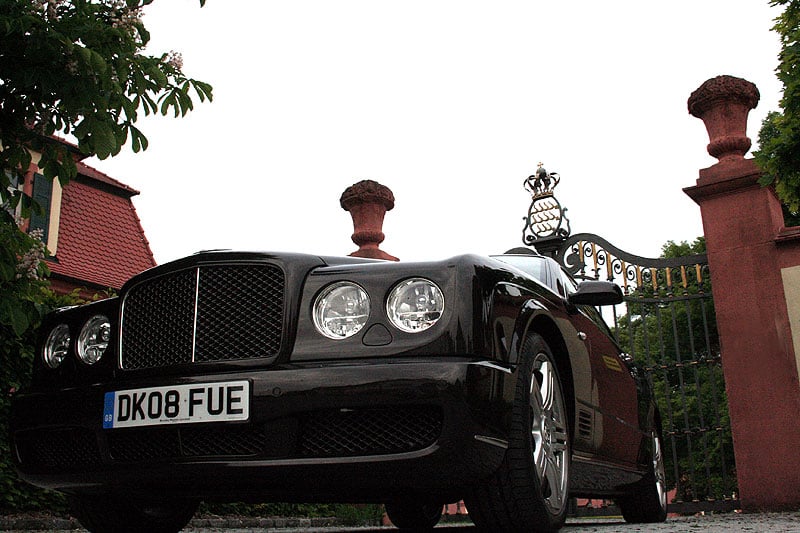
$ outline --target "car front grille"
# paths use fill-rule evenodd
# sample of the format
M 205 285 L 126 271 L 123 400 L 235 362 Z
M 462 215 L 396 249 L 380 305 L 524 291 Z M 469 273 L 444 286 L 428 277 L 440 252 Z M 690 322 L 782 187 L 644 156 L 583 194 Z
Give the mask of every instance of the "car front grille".
M 284 273 L 278 266 L 267 264 L 224 264 L 203 266 L 169 273 L 133 286 L 124 297 L 121 324 L 120 360 L 122 368 L 127 370 L 164 367 L 195 362 L 223 361 L 270 357 L 278 354 L 282 343 L 284 296 Z

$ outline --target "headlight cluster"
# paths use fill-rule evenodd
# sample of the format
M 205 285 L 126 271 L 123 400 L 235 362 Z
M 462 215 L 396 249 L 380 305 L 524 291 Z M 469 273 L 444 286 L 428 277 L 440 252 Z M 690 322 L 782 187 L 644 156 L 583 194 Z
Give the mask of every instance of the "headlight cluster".
M 313 321 L 318 331 L 330 339 L 343 339 L 354 335 L 364 327 L 370 316 L 371 305 L 369 296 L 363 288 L 353 282 L 336 282 L 326 287 L 316 298 L 313 308 Z M 442 290 L 432 281 L 422 278 L 411 278 L 401 282 L 392 289 L 386 301 L 386 313 L 392 325 L 401 331 L 412 333 L 424 331 L 434 325 L 442 315 L 444 308 L 444 300 Z
M 347 282 L 339 282 L 326 287 L 319 295 L 315 301 L 313 315 L 314 323 L 319 332 L 331 339 L 341 339 L 349 337 L 358 332 L 367 322 L 370 311 L 370 301 L 366 291 L 356 284 Z
M 412 278 L 400 283 L 392 290 L 387 301 L 387 313 L 392 324 L 400 330 L 411 333 L 423 331 L 434 325 L 440 318 L 444 309 L 443 294 L 437 285 L 430 281 L 423 278 Z
M 89 365 L 94 364 L 100 360 L 108 347 L 111 335 L 111 327 L 109 319 L 102 315 L 95 315 L 85 322 L 77 339 L 77 353 L 80 360 Z M 49 367 L 54 369 L 59 367 L 69 352 L 72 338 L 68 324 L 61 323 L 53 328 L 46 339 L 42 355 L 45 363 Z
M 43 355 L 45 363 L 51 368 L 57 368 L 63 361 L 68 353 L 71 340 L 69 326 L 65 324 L 58 324 L 49 334 L 45 343 Z

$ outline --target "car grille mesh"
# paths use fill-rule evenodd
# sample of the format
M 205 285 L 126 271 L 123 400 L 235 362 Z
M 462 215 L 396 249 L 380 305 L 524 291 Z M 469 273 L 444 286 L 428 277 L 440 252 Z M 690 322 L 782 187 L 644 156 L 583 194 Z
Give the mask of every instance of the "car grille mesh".
M 126 295 L 123 305 L 121 355 L 122 369 L 156 368 L 195 362 L 222 361 L 276 356 L 281 348 L 284 295 L 284 272 L 276 265 L 225 265 L 205 266 L 171 273 L 136 285 Z
M 230 266 L 223 268 L 201 269 L 197 316 L 198 332 L 195 361 L 210 361 L 224 359 L 240 359 L 262 357 L 277 354 L 280 347 L 282 321 L 284 284 L 282 271 L 276 267 L 268 268 L 261 266 Z
M 135 428 L 104 431 L 100 441 L 107 440 L 107 447 L 98 445 L 98 435 L 86 429 L 33 430 L 15 434 L 15 442 L 22 463 L 28 467 L 46 470 L 77 471 L 99 467 L 105 462 L 103 450 L 108 449 L 109 461 L 130 464 L 182 459 L 225 457 L 258 458 L 319 458 L 365 456 L 413 452 L 433 445 L 442 432 L 442 414 L 440 409 L 427 406 L 402 406 L 348 411 L 324 411 L 309 413 L 297 419 L 287 418 L 260 424 L 217 425 L 209 427 L 190 426 L 157 428 Z
M 112 459 L 121 462 L 142 462 L 177 457 L 181 455 L 178 431 L 174 428 L 161 428 L 144 430 L 136 429 L 127 429 L 111 432 L 108 437 L 109 449 Z
M 442 416 L 438 410 L 427 408 L 410 408 L 395 409 L 369 409 L 352 411 L 344 410 L 316 413 L 310 417 L 304 424 L 300 440 L 301 455 L 311 457 L 325 457 L 388 454 L 415 451 L 433 444 L 441 432 Z
M 132 369 L 168 366 L 191 362 L 194 330 L 194 317 L 196 274 L 195 270 L 187 270 L 161 277 L 149 282 L 138 285 L 128 293 L 124 301 L 122 339 L 123 367 Z
M 228 427 L 205 429 L 207 428 L 189 428 L 182 430 L 182 441 L 184 454 L 188 456 L 223 456 L 227 455 L 240 456 L 249 456 L 258 455 L 263 449 L 266 436 L 261 426 L 232 426 Z
M 202 427 L 144 428 L 115 430 L 108 433 L 109 448 L 112 460 L 123 463 L 132 463 L 184 458 L 216 457 L 317 458 L 364 456 L 411 452 L 430 446 L 439 438 L 442 428 L 441 409 L 425 406 L 365 409 L 350 411 L 325 411 L 309 413 L 297 420 L 286 419 L 260 424 L 243 424 Z
M 93 432 L 79 428 L 68 428 L 53 430 L 34 430 L 21 433 L 16 435 L 16 445 L 22 463 L 42 469 L 56 469 L 64 471 L 77 471 L 90 468 L 101 463 L 100 454 L 96 436 Z

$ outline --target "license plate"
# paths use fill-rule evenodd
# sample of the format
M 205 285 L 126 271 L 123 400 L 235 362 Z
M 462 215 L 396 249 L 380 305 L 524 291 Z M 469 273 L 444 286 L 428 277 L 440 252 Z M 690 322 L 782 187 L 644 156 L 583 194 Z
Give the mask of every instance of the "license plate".
M 250 381 L 238 381 L 154 387 L 106 392 L 104 400 L 103 428 L 117 428 L 173 424 L 244 421 L 249 419 Z

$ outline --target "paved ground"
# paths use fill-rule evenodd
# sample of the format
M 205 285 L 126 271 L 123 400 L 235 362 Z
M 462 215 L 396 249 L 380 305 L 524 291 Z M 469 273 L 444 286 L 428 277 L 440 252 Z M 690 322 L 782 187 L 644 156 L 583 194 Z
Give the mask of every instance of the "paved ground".
M 607 533 L 648 531 L 683 533 L 696 531 L 706 533 L 740 532 L 800 532 L 800 512 L 792 513 L 758 514 L 726 514 L 673 518 L 662 524 L 650 525 L 637 525 L 627 524 L 620 520 L 602 519 L 571 520 L 563 531 L 567 533 L 590 532 Z
M 769 533 L 800 532 L 800 511 L 792 513 L 744 514 L 726 514 L 673 518 L 662 524 L 650 525 L 632 525 L 613 518 L 570 519 L 563 533 L 589 533 L 663 532 L 680 533 L 692 532 L 713 533 L 744 532 Z M 183 531 L 194 533 L 234 533 L 259 532 L 292 533 L 296 532 L 339 533 L 353 532 L 364 533 L 375 532 L 386 533 L 394 528 L 373 526 L 349 527 L 326 525 L 324 521 L 313 521 L 306 519 L 240 519 L 224 518 L 209 520 L 195 520 Z M 21 531 L 31 532 L 40 531 L 58 532 L 69 531 L 82 531 L 74 521 L 47 517 L 0 517 L 0 532 Z M 441 533 L 475 531 L 469 524 L 446 524 L 436 530 Z

